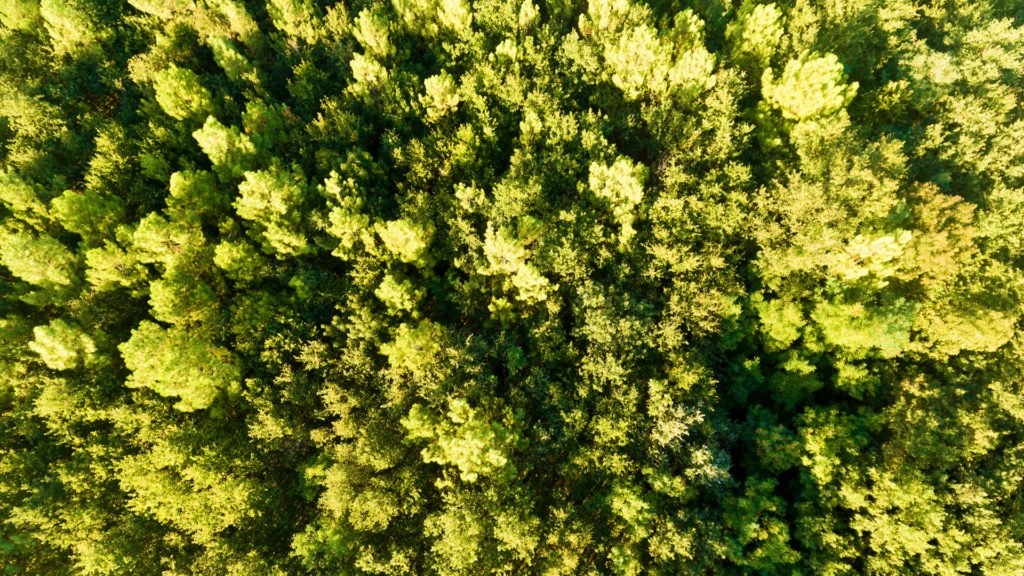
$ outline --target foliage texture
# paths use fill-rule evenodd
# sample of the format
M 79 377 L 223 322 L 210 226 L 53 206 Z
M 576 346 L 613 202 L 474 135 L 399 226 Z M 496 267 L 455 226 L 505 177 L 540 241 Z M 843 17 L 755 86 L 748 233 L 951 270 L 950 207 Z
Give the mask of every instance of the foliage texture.
M 1020 0 L 345 0 L 0 0 L 0 574 L 14 575 L 722 575 L 1021 575 L 1024 571 L 1024 7 Z

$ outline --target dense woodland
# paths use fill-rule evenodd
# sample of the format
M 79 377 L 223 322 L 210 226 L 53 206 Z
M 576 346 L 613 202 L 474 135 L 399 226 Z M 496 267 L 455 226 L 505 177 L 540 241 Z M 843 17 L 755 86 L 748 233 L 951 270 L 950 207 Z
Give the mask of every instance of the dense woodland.
M 0 572 L 5 575 L 805 575 L 1019 575 L 1024 571 L 1024 6 L 1021 0 L 349 0 L 0 0 Z

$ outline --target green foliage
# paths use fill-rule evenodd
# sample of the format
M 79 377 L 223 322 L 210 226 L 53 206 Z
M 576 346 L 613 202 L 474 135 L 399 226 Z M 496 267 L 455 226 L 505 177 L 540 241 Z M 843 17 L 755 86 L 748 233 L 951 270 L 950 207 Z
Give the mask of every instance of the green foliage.
M 5 0 L 0 6 L 0 23 L 9 29 L 30 31 L 39 25 L 40 13 L 40 2 L 37 0 Z
M 382 354 L 386 356 L 392 369 L 417 374 L 421 373 L 437 361 L 437 356 L 442 350 L 438 326 L 428 321 L 424 321 L 414 326 L 404 323 L 398 326 L 392 341 L 382 344 L 380 348 Z
M 149 388 L 161 395 L 180 398 L 173 406 L 180 411 L 190 411 L 208 408 L 218 396 L 237 387 L 240 381 L 241 373 L 229 351 L 191 336 L 179 328 L 164 329 L 152 322 L 144 321 L 132 333 L 131 338 L 119 346 L 126 366 L 132 373 L 125 383 L 129 387 Z
M 429 265 L 428 250 L 433 232 L 433 226 L 429 224 L 425 225 L 419 224 L 409 219 L 401 219 L 375 225 L 375 229 L 385 248 L 389 252 L 400 261 L 423 267 Z
M 876 348 L 882 357 L 889 358 L 897 356 L 906 347 L 910 340 L 910 330 L 913 324 L 915 308 L 913 304 L 900 299 L 874 306 L 859 303 L 837 302 L 821 302 L 810 315 L 818 325 L 827 344 L 841 348 L 846 356 L 859 357 Z
M 0 172 L 0 201 L 12 215 L 33 228 L 44 229 L 49 220 L 49 215 L 47 207 L 32 186 L 10 171 Z
M 515 298 L 526 303 L 534 303 L 546 299 L 550 283 L 536 267 L 527 262 L 528 254 L 525 244 L 514 236 L 510 229 L 502 228 L 496 234 L 489 223 L 482 248 L 488 265 L 478 269 L 477 273 L 486 276 L 498 276 L 502 278 L 504 290 L 514 290 Z
M 758 294 L 751 298 L 761 324 L 761 331 L 765 339 L 765 346 L 768 351 L 784 350 L 800 337 L 806 322 L 803 312 L 799 304 L 780 299 L 766 300 Z
M 439 418 L 419 404 L 414 405 L 406 418 L 401 421 L 407 432 L 406 439 L 415 442 L 427 442 L 427 447 L 420 453 L 425 462 L 456 467 L 463 482 L 475 483 L 481 476 L 509 475 L 514 473 L 507 454 L 516 441 L 516 436 L 499 423 L 491 423 L 481 417 L 465 400 L 458 399 L 450 402 L 445 416 Z
M 318 29 L 314 11 L 314 3 L 310 0 L 270 0 L 267 5 L 268 11 L 275 26 L 286 35 L 311 41 L 315 40 Z
M 4 229 L 0 229 L 0 262 L 17 278 L 34 286 L 53 290 L 70 287 L 78 280 L 77 261 L 75 254 L 57 240 L 46 236 L 41 237 L 30 233 Z
M 338 240 L 338 245 L 332 253 L 345 260 L 349 259 L 355 255 L 354 247 L 360 241 L 366 246 L 371 246 L 375 244 L 370 226 L 370 218 L 362 212 L 363 201 L 359 194 L 358 186 L 354 179 L 350 178 L 343 180 L 338 173 L 332 171 L 323 188 L 324 193 L 333 200 L 333 206 L 328 216 L 329 224 L 327 231 L 331 236 Z
M 611 207 L 614 218 L 621 227 L 619 237 L 620 243 L 627 243 L 635 233 L 633 226 L 636 206 L 643 200 L 643 184 L 646 179 L 646 170 L 641 166 L 634 165 L 628 158 L 619 157 L 609 167 L 596 163 L 590 164 L 589 182 L 590 188 L 597 197 L 607 202 Z
M 236 213 L 242 218 L 253 222 L 260 233 L 265 249 L 280 256 L 291 256 L 304 253 L 308 250 L 308 244 L 302 230 L 303 212 L 302 208 L 306 187 L 305 180 L 301 173 L 282 169 L 275 165 L 272 169 L 244 173 L 244 180 L 239 186 L 239 195 L 234 204 Z
M 214 263 L 223 270 L 228 277 L 237 281 L 250 281 L 255 279 L 261 266 L 260 255 L 254 246 L 244 241 L 235 242 L 227 240 L 218 244 L 215 248 Z
M 128 0 L 129 4 L 141 11 L 164 19 L 168 19 L 188 8 L 188 0 Z
M 472 21 L 473 16 L 469 4 L 463 0 L 393 0 L 392 4 L 395 11 L 405 26 L 414 27 L 427 37 L 432 37 L 444 34 L 450 34 L 458 36 L 468 34 Z
M 45 326 L 38 326 L 33 331 L 35 339 L 27 345 L 33 351 L 39 354 L 40 358 L 46 366 L 54 370 L 68 370 L 73 369 L 86 362 L 90 361 L 97 350 L 94 341 L 78 328 L 60 319 L 55 319 Z
M 253 70 L 252 66 L 248 59 L 238 50 L 231 40 L 223 36 L 217 35 L 209 38 L 207 42 L 213 53 L 214 58 L 216 62 L 230 79 L 237 80 Z
M 713 74 L 716 58 L 703 46 L 703 23 L 690 9 L 677 14 L 672 27 L 662 34 L 652 25 L 649 11 L 643 7 L 625 2 L 591 0 L 586 16 L 581 16 L 580 27 L 584 34 L 593 36 L 595 47 L 604 60 L 604 74 L 630 101 L 646 96 L 678 99 L 688 103 L 714 84 Z
M 192 535 L 197 543 L 205 544 L 213 542 L 217 534 L 229 528 L 237 526 L 251 517 L 250 501 L 254 497 L 252 484 L 237 474 L 218 466 L 217 458 L 209 456 L 191 457 L 178 446 L 164 441 L 155 445 L 148 453 L 127 458 L 118 463 L 120 481 L 130 496 L 128 504 L 129 509 L 142 513 Z
M 419 98 L 426 111 L 426 121 L 434 122 L 455 110 L 460 102 L 460 98 L 457 92 L 455 83 L 451 76 L 445 73 L 430 77 L 424 80 L 425 93 Z
M 150 284 L 150 302 L 153 317 L 162 322 L 185 325 L 203 325 L 216 319 L 217 296 L 209 286 L 201 280 L 178 270 L 174 270 Z
M 77 234 L 90 243 L 96 243 L 112 236 L 117 226 L 123 222 L 125 214 L 123 202 L 116 196 L 102 194 L 89 190 L 82 192 L 69 190 L 51 201 L 52 216 L 66 229 Z
M 766 69 L 761 79 L 763 87 L 762 92 L 766 101 L 781 112 L 785 119 L 798 121 L 811 120 L 834 114 L 846 107 L 856 93 L 858 86 L 856 82 L 850 83 L 845 82 L 844 68 L 835 54 L 804 53 L 797 58 L 787 62 L 781 76 L 776 80 L 772 69 Z
M 46 31 L 50 37 L 52 47 L 55 53 L 60 54 L 72 53 L 91 48 L 98 39 L 99 34 L 89 2 L 81 0 L 40 0 L 39 10 Z
M 192 133 L 201 150 L 206 154 L 216 171 L 225 178 L 237 178 L 242 176 L 252 164 L 256 151 L 254 145 L 247 135 L 241 133 L 238 128 L 233 126 L 229 128 L 220 123 L 215 117 L 209 116 L 202 127 Z
M 735 19 L 729 22 L 726 29 L 726 37 L 730 43 L 731 55 L 738 63 L 751 65 L 760 68 L 766 68 L 778 48 L 784 33 L 784 17 L 776 4 L 757 4 L 749 0 L 744 0 L 737 11 Z
M 1024 162 L 1024 15 L 1015 1 L 750 0 L 685 2 L 490 0 L 0 0 L 0 572 L 6 575 L 508 575 L 1014 575 L 1024 573 Z
M 169 211 L 183 220 L 197 216 L 219 216 L 225 211 L 227 196 L 217 182 L 213 175 L 207 172 L 190 170 L 172 173 L 170 177 L 167 201 Z
M 163 110 L 170 116 L 178 120 L 183 120 L 211 113 L 212 109 L 211 95 L 207 89 L 201 85 L 199 77 L 190 70 L 172 66 L 155 74 L 154 79 L 155 98 Z
M 162 264 L 165 269 L 173 267 L 177 263 L 190 263 L 198 251 L 203 247 L 204 241 L 203 235 L 196 222 L 169 220 L 154 212 L 142 219 L 131 235 L 131 240 L 136 252 L 136 258 L 141 262 Z
M 97 290 L 108 290 L 118 288 L 138 286 L 147 278 L 146 270 L 134 255 L 126 251 L 116 244 L 108 242 L 102 247 L 94 248 L 85 252 L 86 269 L 85 274 L 86 280 Z
M 388 307 L 390 313 L 396 314 L 405 311 L 413 311 L 424 295 L 423 289 L 417 287 L 408 280 L 396 278 L 393 274 L 387 274 L 373 293 Z

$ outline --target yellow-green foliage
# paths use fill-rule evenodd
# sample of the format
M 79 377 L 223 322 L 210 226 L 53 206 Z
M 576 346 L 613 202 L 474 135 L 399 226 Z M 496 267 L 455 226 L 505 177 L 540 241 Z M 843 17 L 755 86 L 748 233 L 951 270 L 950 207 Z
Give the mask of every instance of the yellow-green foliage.
M 208 408 L 219 395 L 238 385 L 240 378 L 240 370 L 229 351 L 192 337 L 178 328 L 164 329 L 152 322 L 144 321 L 132 333 L 131 338 L 119 346 L 126 366 L 132 372 L 125 384 L 130 387 L 143 387 L 151 389 L 161 395 L 179 398 L 174 405 L 177 410 L 190 411 Z
M 504 452 L 515 443 L 515 438 L 501 423 L 492 423 L 481 417 L 464 399 L 451 400 L 445 416 L 436 416 L 420 405 L 414 405 L 402 423 L 406 431 L 406 438 L 412 441 L 426 441 L 428 446 L 420 452 L 425 462 L 456 467 L 460 480 L 474 484 L 480 477 L 510 472 L 507 468 L 509 462 Z
M 39 355 L 44 364 L 55 370 L 71 370 L 90 360 L 97 350 L 94 341 L 77 327 L 72 325 L 61 319 L 55 319 L 47 325 L 37 327 L 33 330 L 34 340 L 27 345 Z
M 382 344 L 380 349 L 382 354 L 386 356 L 392 369 L 400 372 L 402 371 L 418 374 L 437 362 L 438 356 L 442 351 L 439 326 L 429 321 L 423 321 L 414 326 L 404 323 L 398 326 L 392 341 Z
M 207 43 L 212 51 L 216 62 L 224 71 L 229 78 L 236 80 L 242 77 L 253 69 L 251 64 L 247 58 L 237 49 L 230 39 L 219 35 L 209 37 Z
M 759 67 L 766 67 L 778 48 L 784 34 L 784 18 L 781 11 L 776 4 L 758 4 L 748 0 L 744 0 L 737 11 L 736 18 L 727 24 L 726 37 L 731 43 L 732 56 L 740 62 L 748 59 Z
M 239 217 L 252 221 L 262 230 L 262 236 L 266 249 L 281 256 L 300 254 L 307 251 L 307 241 L 302 230 L 302 217 L 304 213 L 301 209 L 304 199 L 306 185 L 301 175 L 274 166 L 271 169 L 244 173 L 244 180 L 239 186 L 239 195 L 233 205 Z
M 419 98 L 426 110 L 426 120 L 433 122 L 457 109 L 460 99 L 453 79 L 447 72 L 439 75 L 430 77 L 424 80 L 425 93 Z
M 0 5 L 0 21 L 8 28 L 12 29 L 31 30 L 38 25 L 38 21 L 40 17 L 40 2 L 36 0 L 7 0 Z
M 47 206 L 41 200 L 35 190 L 15 173 L 5 169 L 0 175 L 0 201 L 7 210 L 15 217 L 33 227 L 40 228 L 45 226 L 49 219 Z
M 387 273 L 374 293 L 388 308 L 390 313 L 399 313 L 403 311 L 412 311 L 424 295 L 424 291 L 420 288 L 415 287 L 410 281 L 398 278 L 391 274 Z
M 202 127 L 194 132 L 193 136 L 201 149 L 208 157 L 214 168 L 224 175 L 236 178 L 242 176 L 251 163 L 252 159 L 255 154 L 255 147 L 247 135 L 241 133 L 236 126 L 227 127 L 222 124 L 213 116 L 209 116 Z
M 428 250 L 433 233 L 433 226 L 419 224 L 409 219 L 399 219 L 375 225 L 375 229 L 385 248 L 393 257 L 402 262 L 413 264 L 420 266 L 426 266 L 429 262 Z
M 88 3 L 74 0 L 39 0 L 39 10 L 46 31 L 49 35 L 53 51 L 58 54 L 71 53 L 93 47 L 98 34 Z
M 835 54 L 805 53 L 787 62 L 781 74 L 777 79 L 772 69 L 766 69 L 762 77 L 762 93 L 767 102 L 779 110 L 784 118 L 797 121 L 810 120 L 834 114 L 846 107 L 856 94 L 858 86 L 857 82 L 847 83 L 843 66 Z
M 5 575 L 633 575 L 1020 576 L 1024 569 L 1024 16 L 1015 0 L 707 0 L 679 2 L 624 0 L 0 0 L 0 571 Z
M 199 78 L 193 71 L 173 66 L 155 73 L 154 81 L 155 98 L 165 112 L 170 116 L 178 120 L 184 120 L 198 116 L 209 114 L 212 110 L 211 96 L 208 90 L 200 84 Z
M 75 255 L 60 242 L 50 237 L 38 237 L 30 233 L 0 229 L 0 263 L 17 278 L 32 285 L 44 288 L 70 287 L 76 280 L 77 276 Z
M 515 298 L 525 302 L 538 302 L 546 298 L 550 282 L 534 266 L 527 262 L 528 252 L 524 244 L 515 237 L 510 229 L 502 228 L 497 233 L 489 223 L 483 245 L 483 250 L 487 265 L 477 269 L 478 273 L 485 276 L 500 276 L 503 287 L 507 290 L 515 290 Z
M 620 243 L 627 243 L 636 234 L 633 225 L 636 217 L 635 210 L 643 199 L 643 185 L 646 178 L 646 169 L 642 166 L 635 165 L 629 158 L 619 157 L 610 165 L 591 163 L 589 173 L 589 186 L 595 195 L 609 204 L 615 219 L 621 227 L 619 237 Z

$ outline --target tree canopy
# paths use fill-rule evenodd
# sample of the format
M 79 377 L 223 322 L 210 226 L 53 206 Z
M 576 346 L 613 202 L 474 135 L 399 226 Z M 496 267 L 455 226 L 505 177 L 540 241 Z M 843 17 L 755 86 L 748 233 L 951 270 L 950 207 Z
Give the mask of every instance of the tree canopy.
M 678 575 L 1020 575 L 1024 567 L 1024 3 L 1019 0 L 558 0 L 0 0 L 0 571 L 5 575 Z

